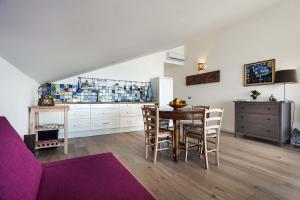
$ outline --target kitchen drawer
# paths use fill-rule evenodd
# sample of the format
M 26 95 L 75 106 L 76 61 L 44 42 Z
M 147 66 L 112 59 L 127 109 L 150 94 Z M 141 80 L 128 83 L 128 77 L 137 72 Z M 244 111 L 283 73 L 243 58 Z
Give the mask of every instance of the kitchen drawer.
M 279 114 L 280 104 L 274 103 L 267 103 L 263 104 L 255 103 L 241 103 L 236 105 L 236 109 L 237 113 L 249 113 L 266 114 Z
M 121 117 L 120 120 L 120 127 L 131 127 L 138 126 L 138 118 L 136 117 Z
M 138 109 L 136 108 L 121 108 L 120 111 L 120 117 L 126 117 L 137 116 L 138 114 Z
M 83 119 L 90 118 L 90 109 L 73 109 L 75 110 L 70 110 L 68 115 L 70 119 Z
M 120 104 L 120 108 L 137 108 L 139 104 Z
M 70 104 L 69 106 L 70 110 L 77 109 L 90 109 L 91 104 Z
M 94 118 L 118 118 L 120 114 L 120 113 L 119 109 L 91 109 L 91 116 L 92 120 Z
M 81 131 L 85 130 L 89 130 L 90 128 L 90 120 L 88 119 L 83 119 L 79 120 L 69 120 L 69 125 L 68 123 L 69 131 L 72 132 Z
M 91 104 L 91 109 L 97 108 L 102 109 L 119 109 L 120 108 L 119 104 Z
M 92 119 L 91 122 L 91 129 L 106 129 L 119 128 L 119 119 Z

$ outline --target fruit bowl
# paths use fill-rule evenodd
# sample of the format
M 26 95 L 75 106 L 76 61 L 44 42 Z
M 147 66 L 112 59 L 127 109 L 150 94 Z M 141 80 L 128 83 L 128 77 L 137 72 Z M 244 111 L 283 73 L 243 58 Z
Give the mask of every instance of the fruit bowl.
M 185 101 L 183 100 L 181 100 L 177 98 L 176 97 L 173 101 L 169 102 L 169 106 L 174 107 L 172 108 L 177 109 L 185 107 L 187 105 Z

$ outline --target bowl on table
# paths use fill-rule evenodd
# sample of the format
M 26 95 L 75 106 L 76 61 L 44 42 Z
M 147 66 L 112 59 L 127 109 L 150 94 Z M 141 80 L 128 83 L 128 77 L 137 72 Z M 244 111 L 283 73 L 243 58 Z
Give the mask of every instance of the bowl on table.
M 180 100 L 182 99 L 175 98 L 173 101 L 169 102 L 169 106 L 174 107 L 172 108 L 177 109 L 185 107 L 187 105 L 185 100 Z

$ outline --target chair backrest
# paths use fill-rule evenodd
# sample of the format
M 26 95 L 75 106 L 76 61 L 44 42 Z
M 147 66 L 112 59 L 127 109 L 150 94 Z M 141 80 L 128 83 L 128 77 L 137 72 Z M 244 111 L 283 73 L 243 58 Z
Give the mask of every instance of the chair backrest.
M 199 110 L 210 109 L 211 107 L 212 106 L 200 105 L 192 105 L 192 109 L 195 110 Z M 195 121 L 200 121 L 198 120 L 192 119 L 192 122 L 194 125 Z
M 154 132 L 159 133 L 159 110 L 158 106 L 152 105 L 144 105 L 142 108 L 143 117 L 144 123 L 144 128 L 145 132 Z
M 5 117 L 0 117 L 0 199 L 6 200 L 15 199 L 31 200 L 35 200 L 37 195 L 40 182 L 42 174 L 42 167 L 41 165 L 27 148 L 25 144 L 19 135 L 11 125 Z
M 211 109 L 205 109 L 204 114 L 204 122 L 203 127 L 204 133 L 211 134 L 209 133 L 214 133 L 219 134 L 220 132 L 222 121 L 224 110 L 223 108 L 215 108 Z

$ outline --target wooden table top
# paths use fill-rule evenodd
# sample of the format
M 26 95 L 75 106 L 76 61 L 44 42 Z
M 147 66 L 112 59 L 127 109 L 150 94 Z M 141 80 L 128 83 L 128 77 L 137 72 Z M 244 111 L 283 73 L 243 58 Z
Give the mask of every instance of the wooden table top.
M 165 119 L 182 120 L 200 119 L 202 119 L 204 114 L 204 109 L 196 109 L 188 108 L 174 109 L 170 107 L 165 107 L 167 108 L 161 108 L 159 111 L 159 117 Z

